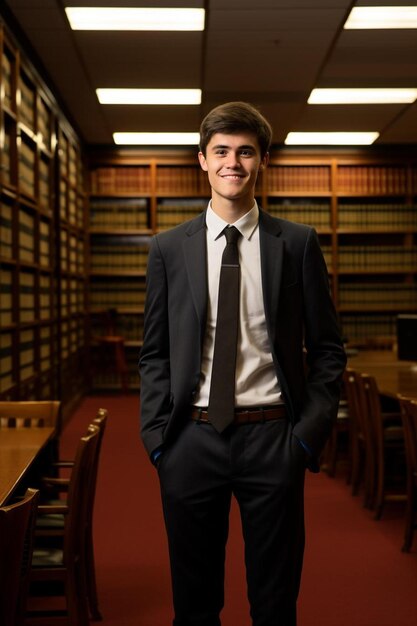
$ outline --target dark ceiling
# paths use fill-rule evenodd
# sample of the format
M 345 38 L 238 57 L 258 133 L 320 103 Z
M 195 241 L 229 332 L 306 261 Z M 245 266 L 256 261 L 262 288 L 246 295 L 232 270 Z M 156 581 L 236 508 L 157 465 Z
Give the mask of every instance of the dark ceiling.
M 85 141 L 89 144 L 111 144 L 113 131 L 197 131 L 202 117 L 213 106 L 229 100 L 245 100 L 257 105 L 273 124 L 275 145 L 283 143 L 289 131 L 371 130 L 380 132 L 379 144 L 417 143 L 417 105 L 395 105 L 313 106 L 306 103 L 312 87 L 417 87 L 417 34 L 415 30 L 343 30 L 343 24 L 353 6 L 396 4 L 382 0 L 221 0 L 162 0 L 154 2 L 89 0 L 7 0 L 7 5 L 22 28 Z M 63 6 L 145 6 L 206 8 L 206 28 L 204 32 L 127 32 L 71 31 Z M 204 93 L 201 106 L 140 106 L 100 105 L 94 92 L 97 87 L 187 88 L 200 87 Z M 416 3 L 400 0 L 399 5 Z

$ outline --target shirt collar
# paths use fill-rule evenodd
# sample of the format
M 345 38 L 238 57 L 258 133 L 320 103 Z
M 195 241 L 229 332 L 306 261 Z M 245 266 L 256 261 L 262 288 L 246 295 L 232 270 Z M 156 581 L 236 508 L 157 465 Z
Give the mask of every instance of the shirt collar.
M 250 240 L 258 224 L 259 218 L 259 210 L 256 199 L 252 208 L 244 215 L 235 222 L 233 224 L 240 232 L 245 239 Z M 211 207 L 211 202 L 210 200 L 206 214 L 206 224 L 208 232 L 211 238 L 215 240 L 221 235 L 225 227 L 229 224 L 216 214 Z

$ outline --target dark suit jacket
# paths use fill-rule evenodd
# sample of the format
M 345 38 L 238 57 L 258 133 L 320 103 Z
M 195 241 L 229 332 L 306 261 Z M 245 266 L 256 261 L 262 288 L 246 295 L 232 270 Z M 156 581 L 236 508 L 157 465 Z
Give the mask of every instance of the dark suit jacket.
M 263 294 L 266 319 L 272 356 L 295 435 L 306 443 L 316 457 L 320 454 L 337 414 L 341 379 L 346 359 L 329 290 L 327 272 L 315 231 L 310 227 L 275 218 L 260 210 L 259 221 Z M 154 237 L 150 247 L 147 277 L 147 296 L 145 309 L 144 340 L 140 358 L 141 392 L 141 434 L 149 454 L 158 447 L 169 442 L 187 418 L 199 380 L 203 341 L 205 330 L 208 292 L 206 273 L 207 258 L 205 217 L 204 213 L 195 219 Z

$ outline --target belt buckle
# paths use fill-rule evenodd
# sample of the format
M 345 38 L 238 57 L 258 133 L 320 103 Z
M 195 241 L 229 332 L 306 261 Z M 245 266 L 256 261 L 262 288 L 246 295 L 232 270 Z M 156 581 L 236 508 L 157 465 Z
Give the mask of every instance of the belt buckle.
M 198 415 L 196 420 L 196 424 L 199 425 L 201 423 L 202 419 L 202 417 L 201 419 L 203 409 L 200 407 L 196 407 L 196 410 Z

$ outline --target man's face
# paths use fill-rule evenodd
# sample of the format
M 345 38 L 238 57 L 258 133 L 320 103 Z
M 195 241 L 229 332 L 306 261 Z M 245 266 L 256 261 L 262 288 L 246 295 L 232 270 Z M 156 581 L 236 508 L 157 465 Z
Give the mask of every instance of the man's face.
M 217 199 L 224 199 L 238 202 L 244 200 L 253 201 L 256 180 L 259 172 L 267 163 L 268 154 L 262 160 L 259 145 L 256 134 L 250 132 L 246 133 L 230 134 L 215 133 L 207 145 L 205 157 L 200 151 L 199 159 L 202 169 L 208 173 L 208 178 L 212 189 L 213 201 Z

